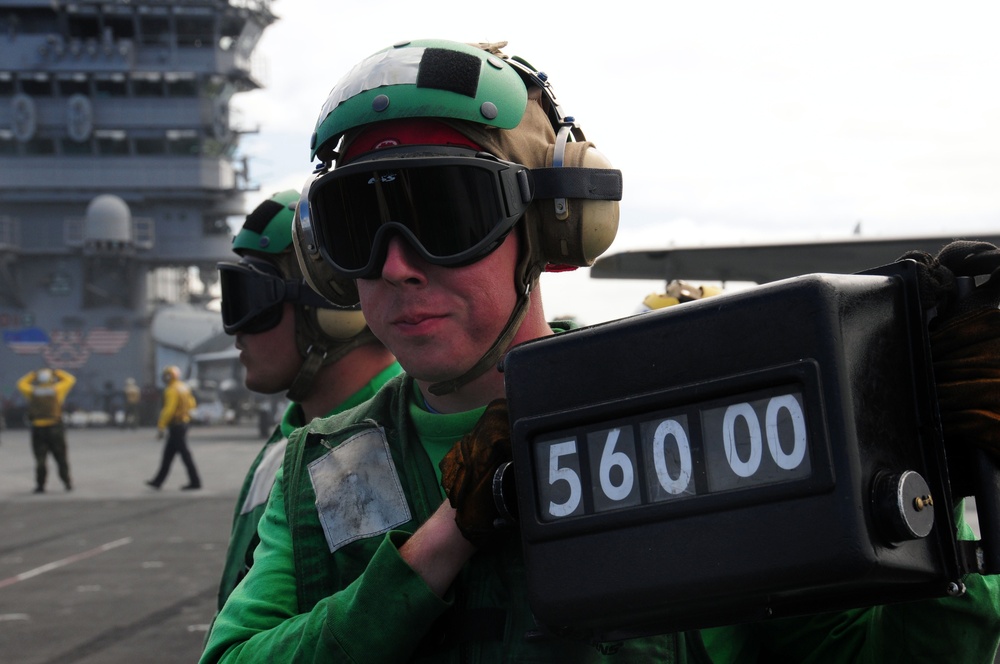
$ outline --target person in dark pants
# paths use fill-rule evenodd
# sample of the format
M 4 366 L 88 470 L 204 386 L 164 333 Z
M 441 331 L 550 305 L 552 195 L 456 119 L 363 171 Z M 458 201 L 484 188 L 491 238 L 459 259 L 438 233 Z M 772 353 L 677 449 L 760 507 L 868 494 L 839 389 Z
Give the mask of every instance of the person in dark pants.
M 77 379 L 66 371 L 43 368 L 29 373 L 19 379 L 17 386 L 28 402 L 28 414 L 31 424 L 31 437 L 33 453 L 36 461 L 36 482 L 35 493 L 44 493 L 47 476 L 47 457 L 50 453 L 56 462 L 59 475 L 67 491 L 72 490 L 65 431 L 62 419 L 62 409 L 66 398 Z
M 158 424 L 157 438 L 162 439 L 166 433 L 166 440 L 159 469 L 154 478 L 146 482 L 151 488 L 160 489 L 170 470 L 174 457 L 179 454 L 188 474 L 188 484 L 182 487 L 183 490 L 201 489 L 200 477 L 187 444 L 187 432 L 190 420 L 190 413 L 196 405 L 196 401 L 189 386 L 180 379 L 180 369 L 175 366 L 167 366 L 161 374 L 165 385 L 162 408 Z
M 125 385 L 123 390 L 125 405 L 125 416 L 123 426 L 132 429 L 136 429 L 139 423 L 140 417 L 140 413 L 141 391 L 134 378 L 128 377 L 125 381 Z

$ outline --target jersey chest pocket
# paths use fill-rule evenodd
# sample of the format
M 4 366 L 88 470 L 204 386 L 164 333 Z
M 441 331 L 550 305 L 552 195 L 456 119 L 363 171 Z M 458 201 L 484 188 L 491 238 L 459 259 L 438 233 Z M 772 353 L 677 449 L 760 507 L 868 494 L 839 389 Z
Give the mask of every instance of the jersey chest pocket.
M 348 439 L 326 454 L 309 464 L 308 469 L 315 494 L 317 511 L 331 553 L 353 541 L 382 534 L 410 520 L 411 514 L 385 437 L 381 429 L 369 429 Z

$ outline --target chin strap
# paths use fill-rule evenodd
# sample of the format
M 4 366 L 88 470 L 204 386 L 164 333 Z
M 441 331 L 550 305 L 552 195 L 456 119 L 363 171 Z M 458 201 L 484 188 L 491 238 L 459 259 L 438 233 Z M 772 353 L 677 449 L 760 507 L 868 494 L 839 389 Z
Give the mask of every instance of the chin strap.
M 313 345 L 308 350 L 302 365 L 287 393 L 287 398 L 293 402 L 300 402 L 309 396 L 313 382 L 327 355 L 327 350 Z
M 490 348 L 472 368 L 457 378 L 432 384 L 428 389 L 433 394 L 439 396 L 451 393 L 483 374 L 490 369 L 496 367 L 501 357 L 506 351 L 524 319 L 527 312 L 530 299 L 530 288 L 527 288 L 519 297 L 505 327 Z
M 363 331 L 345 342 L 324 346 L 315 343 L 308 348 L 303 364 L 287 392 L 287 399 L 297 403 L 310 396 L 315 377 L 323 366 L 334 363 L 356 348 L 368 343 L 376 342 L 377 340 L 373 333 L 366 327 Z

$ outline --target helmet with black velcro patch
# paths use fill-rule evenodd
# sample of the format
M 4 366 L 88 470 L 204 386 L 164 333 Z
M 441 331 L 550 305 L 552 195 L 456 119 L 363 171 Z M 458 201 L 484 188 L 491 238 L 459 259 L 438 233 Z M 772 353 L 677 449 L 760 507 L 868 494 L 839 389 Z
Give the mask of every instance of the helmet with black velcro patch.
M 513 129 L 521 121 L 527 101 L 527 91 L 520 75 L 493 52 L 474 45 L 442 40 L 416 40 L 397 44 L 373 54 L 358 64 L 335 85 L 321 109 L 311 142 L 311 157 L 326 162 L 334 162 L 337 143 L 348 130 L 376 122 L 406 118 L 433 117 L 467 121 L 503 129 Z
M 335 303 L 348 304 L 358 301 L 352 274 L 331 264 L 329 248 L 320 242 L 325 220 L 312 209 L 332 186 L 352 195 L 357 194 L 336 181 L 337 169 L 367 160 L 374 170 L 405 168 L 403 143 L 390 133 L 381 141 L 377 131 L 381 126 L 390 132 L 402 122 L 431 120 L 459 132 L 483 153 L 525 168 L 528 192 L 523 212 L 512 228 L 518 235 L 520 253 L 515 275 L 518 302 L 501 336 L 467 376 L 430 389 L 448 391 L 495 364 L 517 331 L 527 307 L 528 295 L 544 270 L 558 271 L 591 265 L 611 244 L 617 232 L 622 188 L 621 174 L 586 138 L 573 118 L 563 113 L 546 76 L 523 60 L 500 52 L 507 42 L 476 44 L 439 40 L 414 40 L 383 49 L 362 61 L 336 84 L 323 105 L 312 136 L 311 155 L 322 162 L 305 185 L 294 222 L 293 240 L 304 277 L 316 290 Z M 369 202 L 368 229 L 354 232 L 341 222 L 343 234 L 385 242 L 386 233 L 371 233 L 384 212 Z M 383 224 L 407 224 L 385 217 Z M 440 145 L 432 139 L 423 144 Z

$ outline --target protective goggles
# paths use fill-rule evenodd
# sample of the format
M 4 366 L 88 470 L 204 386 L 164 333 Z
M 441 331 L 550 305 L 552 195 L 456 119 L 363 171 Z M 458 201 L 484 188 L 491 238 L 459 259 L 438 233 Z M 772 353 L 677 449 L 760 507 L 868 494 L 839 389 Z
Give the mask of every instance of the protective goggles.
M 244 259 L 237 263 L 222 262 L 217 264 L 220 276 L 221 295 L 221 311 L 224 331 L 231 336 L 238 333 L 255 334 L 269 330 L 281 323 L 284 302 L 319 307 L 332 307 L 329 303 L 300 280 L 284 278 L 276 266 L 266 261 L 249 259 Z
M 300 227 L 307 241 L 344 278 L 376 278 L 381 274 L 388 242 L 394 232 L 404 237 L 423 260 L 435 265 L 454 267 L 470 264 L 489 254 L 500 245 L 532 201 L 532 179 L 528 168 L 468 149 L 438 146 L 404 147 L 379 150 L 334 170 L 320 170 L 307 181 L 298 210 Z

